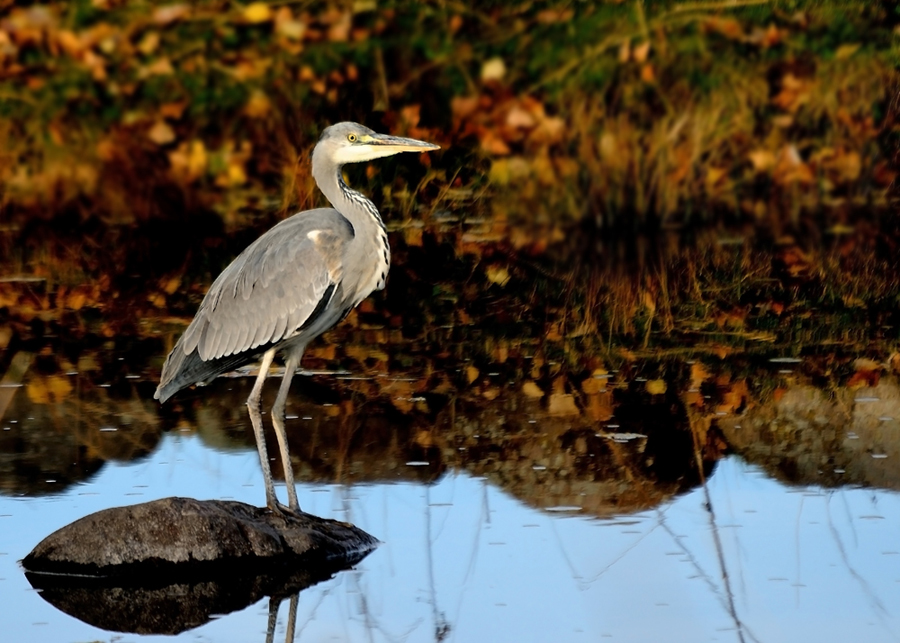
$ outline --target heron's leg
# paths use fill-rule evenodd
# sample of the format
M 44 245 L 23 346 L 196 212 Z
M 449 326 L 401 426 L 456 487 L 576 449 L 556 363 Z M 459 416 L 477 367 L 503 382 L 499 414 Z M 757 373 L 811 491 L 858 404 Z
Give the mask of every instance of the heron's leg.
M 286 634 L 286 643 L 293 643 L 295 636 L 295 627 L 299 597 L 299 592 L 292 595 L 290 599 L 288 620 Z
M 270 595 L 268 607 L 268 617 L 267 626 L 266 643 L 274 643 L 274 635 L 277 623 L 277 619 L 278 613 L 282 599 L 278 599 Z
M 292 349 L 288 353 L 285 366 L 285 372 L 272 411 L 272 420 L 280 450 L 288 496 L 290 509 L 299 513 L 300 509 L 296 491 L 284 423 L 284 409 L 287 396 L 293 376 L 301 360 L 305 347 L 301 345 Z
M 248 409 L 254 432 L 264 480 L 266 497 L 266 503 L 269 508 L 277 511 L 279 509 L 268 457 L 260 409 L 260 401 L 262 388 L 275 354 L 275 349 L 271 349 L 263 355 L 260 365 L 260 370 L 247 402 Z

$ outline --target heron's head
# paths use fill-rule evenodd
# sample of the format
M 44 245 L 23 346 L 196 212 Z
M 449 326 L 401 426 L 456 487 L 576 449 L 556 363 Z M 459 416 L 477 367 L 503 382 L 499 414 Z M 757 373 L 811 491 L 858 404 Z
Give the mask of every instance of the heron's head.
M 314 163 L 317 156 L 323 155 L 336 165 L 367 161 L 404 152 L 420 152 L 439 149 L 438 145 L 414 139 L 380 134 L 362 125 L 352 122 L 342 122 L 327 127 L 323 132 L 313 153 Z

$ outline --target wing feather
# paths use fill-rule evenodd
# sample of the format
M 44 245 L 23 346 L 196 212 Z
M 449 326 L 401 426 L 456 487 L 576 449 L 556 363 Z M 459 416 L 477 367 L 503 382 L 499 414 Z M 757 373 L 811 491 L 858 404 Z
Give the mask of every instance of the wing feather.
M 249 319 L 243 318 L 240 322 L 240 326 L 226 344 L 227 355 L 233 354 L 237 352 L 241 352 L 242 347 L 250 348 L 250 347 L 247 341 L 247 337 L 251 328 Z
M 233 355 L 285 339 L 297 331 L 315 310 L 330 287 L 338 285 L 341 278 L 341 258 L 344 245 L 353 237 L 353 232 L 344 218 L 334 210 L 322 209 L 295 216 L 280 223 L 253 243 L 230 265 L 225 269 L 209 290 L 195 318 L 179 342 L 186 355 L 196 349 L 203 361 Z
M 280 337 L 284 336 L 287 325 L 288 320 L 286 315 L 281 315 L 275 322 L 274 329 L 271 335 L 271 338 Z
M 252 349 L 257 347 L 262 344 L 267 343 L 271 338 L 273 326 L 273 321 L 269 320 L 268 322 L 260 325 L 255 335 L 253 336 L 250 347 Z

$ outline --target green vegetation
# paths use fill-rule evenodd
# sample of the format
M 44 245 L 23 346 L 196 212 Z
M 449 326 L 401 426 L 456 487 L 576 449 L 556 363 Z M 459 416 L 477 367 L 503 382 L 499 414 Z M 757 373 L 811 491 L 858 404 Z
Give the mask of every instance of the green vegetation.
M 347 168 L 353 183 L 373 196 L 391 226 L 396 262 L 391 289 L 371 313 L 427 325 L 462 311 L 487 333 L 500 338 L 535 337 L 587 352 L 622 342 L 640 351 L 702 336 L 733 344 L 793 337 L 815 321 L 829 326 L 821 336 L 838 337 L 864 310 L 875 334 L 900 301 L 894 269 L 897 240 L 890 204 L 898 136 L 896 95 L 900 15 L 892 3 L 719 1 L 675 2 L 461 2 L 234 2 L 156 3 L 97 0 L 10 7 L 0 13 L 0 189 L 2 271 L 9 275 L 45 280 L 0 282 L 0 306 L 12 320 L 62 320 L 107 336 L 144 317 L 190 314 L 209 281 L 258 232 L 293 210 L 321 204 L 305 159 L 324 123 L 345 119 L 438 142 L 445 151 L 420 161 Z M 399 304 L 404 285 L 426 283 L 431 295 L 415 292 L 424 313 Z M 428 258 L 442 255 L 445 271 L 430 275 Z
M 9 9 L 0 29 L 0 112 L 6 121 L 0 132 L 2 203 L 8 211 L 73 205 L 116 221 L 164 214 L 166 203 L 136 203 L 117 194 L 111 166 L 149 187 L 189 193 L 194 209 L 221 205 L 223 189 L 246 188 L 244 202 L 283 190 L 284 208 L 312 199 L 309 181 L 287 181 L 324 122 L 348 117 L 401 131 L 418 128 L 449 147 L 463 185 L 478 186 L 478 169 L 489 163 L 495 191 L 516 195 L 509 212 L 521 215 L 523 194 L 548 219 L 596 217 L 608 224 L 636 215 L 675 224 L 721 212 L 749 218 L 781 220 L 848 201 L 855 207 L 882 207 L 893 173 L 886 165 L 895 131 L 890 110 L 898 48 L 893 27 L 900 19 L 891 3 L 735 2 L 480 3 L 475 10 L 456 2 L 250 3 L 207 1 L 187 5 L 94 0 Z M 772 186 L 772 199 L 759 200 L 760 187 Z

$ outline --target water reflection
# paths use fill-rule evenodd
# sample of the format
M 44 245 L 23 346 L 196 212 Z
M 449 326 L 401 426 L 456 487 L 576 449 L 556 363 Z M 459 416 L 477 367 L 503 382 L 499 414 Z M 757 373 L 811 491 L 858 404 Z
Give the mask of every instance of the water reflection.
M 147 584 L 135 577 L 129 582 L 108 583 L 101 580 L 81 577 L 62 577 L 42 574 L 26 573 L 27 578 L 43 599 L 61 611 L 93 627 L 114 632 L 175 635 L 201 626 L 215 618 L 241 610 L 268 596 L 270 617 L 266 640 L 271 642 L 279 606 L 285 598 L 290 597 L 291 608 L 288 627 L 292 628 L 300 592 L 333 576 L 336 569 L 294 570 L 286 569 L 279 575 L 231 575 L 203 581 Z
M 786 371 L 777 357 L 745 363 L 687 361 L 647 362 L 601 376 L 557 375 L 544 393 L 539 380 L 518 385 L 519 375 L 511 374 L 512 381 L 454 390 L 411 372 L 408 377 L 370 371 L 353 377 L 342 371 L 304 377 L 288 404 L 287 423 L 296 478 L 308 482 L 434 481 L 453 469 L 483 477 L 533 506 L 557 512 L 567 508 L 599 516 L 650 508 L 699 484 L 725 454 L 735 451 L 786 482 L 832 486 L 851 484 L 896 489 L 900 483 L 900 384 L 891 373 L 822 380 L 812 359 Z M 155 383 L 140 375 L 108 381 L 104 368 L 68 372 L 66 363 L 20 351 L 12 363 L 31 364 L 16 383 L 5 381 L 0 446 L 0 492 L 31 496 L 57 492 L 94 476 L 104 463 L 146 459 L 166 432 L 197 435 L 210 449 L 244 451 L 254 443 L 241 406 L 253 377 L 223 378 L 186 394 L 173 406 L 158 408 L 146 394 Z M 99 362 L 101 353 L 85 353 L 79 363 Z M 665 378 L 635 377 L 636 369 L 648 374 L 665 372 Z
M 896 378 L 882 378 L 873 386 L 842 387 L 825 390 L 810 385 L 796 384 L 782 389 L 776 399 L 765 405 L 757 405 L 740 416 L 721 419 L 720 426 L 729 445 L 749 460 L 760 464 L 771 475 L 791 483 L 833 486 L 856 485 L 895 489 L 900 488 L 900 390 Z
M 764 355 L 752 358 L 646 361 L 604 373 L 479 375 L 470 387 L 447 388 L 444 379 L 417 373 L 331 373 L 302 378 L 289 403 L 287 423 L 303 507 L 319 515 L 349 520 L 386 543 L 356 568 L 306 588 L 277 620 L 277 604 L 295 590 L 247 585 L 223 605 L 204 602 L 218 592 L 204 586 L 168 588 L 159 597 L 174 601 L 187 617 L 165 630 L 205 640 L 242 641 L 287 636 L 349 640 L 595 640 L 606 635 L 634 640 L 896 640 L 900 622 L 892 607 L 900 598 L 900 556 L 893 540 L 900 523 L 898 428 L 900 386 L 888 369 L 823 378 L 816 357 L 786 364 Z M 50 531 L 100 508 L 173 495 L 258 501 L 261 479 L 242 405 L 251 378 L 225 378 L 185 396 L 171 408 L 149 405 L 153 369 L 137 355 L 125 355 L 131 367 L 112 378 L 100 351 L 66 359 L 28 350 L 29 368 L 4 381 L 5 409 L 0 427 L 0 580 L 9 596 L 11 631 L 27 633 L 21 639 L 86 640 L 105 636 L 99 628 L 148 632 L 141 619 L 170 608 L 128 612 L 118 598 L 80 625 L 63 613 L 99 604 L 85 594 L 44 592 L 41 596 L 64 611 L 56 611 L 32 592 L 14 563 Z M 70 365 L 94 360 L 98 368 L 69 371 Z M 193 592 L 202 608 L 189 608 Z
M 738 640 L 736 614 L 745 641 L 892 640 L 900 625 L 894 606 L 900 598 L 900 562 L 894 536 L 900 526 L 900 496 L 893 492 L 849 487 L 827 493 L 817 486 L 787 487 L 733 456 L 720 461 L 708 480 L 709 498 L 699 488 L 642 511 L 601 519 L 532 509 L 487 480 L 464 473 L 446 475 L 430 485 L 404 481 L 338 485 L 303 483 L 299 490 L 306 507 L 313 513 L 347 519 L 385 542 L 355 569 L 302 591 L 297 604 L 296 640 L 392 641 L 475 640 L 594 640 L 608 636 L 633 640 Z M 135 464 L 115 464 L 103 469 L 90 485 L 77 484 L 61 495 L 23 500 L 0 498 L 2 556 L 0 572 L 8 609 L 3 621 L 24 640 L 106 640 L 107 634 L 62 615 L 32 593 L 13 563 L 45 532 L 99 507 L 126 502 L 137 485 L 148 485 L 144 495 L 236 496 L 240 500 L 253 500 L 259 492 L 252 445 L 244 452 L 208 450 L 197 436 L 168 434 L 151 458 Z M 234 641 L 265 640 L 270 621 L 270 602 L 264 598 L 253 606 L 210 621 L 182 636 L 197 640 Z M 288 626 L 283 608 L 275 639 L 281 640 Z M 730 579 L 734 608 L 730 610 L 724 574 Z M 720 550 L 715 546 L 712 533 L 719 533 Z

